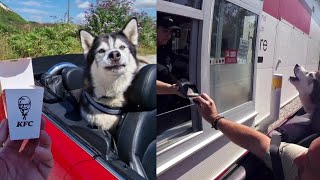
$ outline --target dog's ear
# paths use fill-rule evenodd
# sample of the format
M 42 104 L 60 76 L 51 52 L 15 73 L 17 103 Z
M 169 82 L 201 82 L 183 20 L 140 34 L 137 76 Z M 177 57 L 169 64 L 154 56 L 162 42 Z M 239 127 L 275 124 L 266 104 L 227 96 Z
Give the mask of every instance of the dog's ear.
M 137 45 L 138 45 L 138 23 L 136 18 L 132 18 L 126 25 L 122 30 L 122 31 L 124 34 L 129 40 L 132 44 Z
M 84 51 L 84 54 L 87 54 L 90 50 L 92 46 L 93 42 L 95 38 L 92 34 L 84 30 L 80 30 L 79 32 L 80 36 L 81 44 Z

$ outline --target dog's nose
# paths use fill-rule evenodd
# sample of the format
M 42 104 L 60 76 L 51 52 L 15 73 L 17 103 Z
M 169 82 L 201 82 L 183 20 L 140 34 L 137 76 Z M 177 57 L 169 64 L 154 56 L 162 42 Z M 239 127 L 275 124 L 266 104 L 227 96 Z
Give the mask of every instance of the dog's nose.
M 113 61 L 119 61 L 121 57 L 121 55 L 119 51 L 114 51 L 110 52 L 110 53 L 108 57 L 110 59 Z
M 300 66 L 301 65 L 297 64 L 296 63 L 295 68 L 299 68 Z

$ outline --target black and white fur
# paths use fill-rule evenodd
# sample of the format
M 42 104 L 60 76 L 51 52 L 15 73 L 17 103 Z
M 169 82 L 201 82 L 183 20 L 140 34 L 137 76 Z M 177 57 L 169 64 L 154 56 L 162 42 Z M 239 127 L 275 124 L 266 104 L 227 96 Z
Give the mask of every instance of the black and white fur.
M 311 124 L 312 129 L 317 130 L 315 129 L 320 130 L 320 72 L 310 72 L 306 71 L 303 67 L 297 64 L 294 68 L 294 75 L 296 76 L 290 76 L 289 80 L 295 87 L 298 90 L 300 99 L 303 107 L 305 111 L 306 112 L 310 114 Z
M 127 23 L 121 31 L 102 35 L 96 37 L 84 30 L 80 30 L 80 37 L 87 65 L 86 66 L 84 81 L 84 90 L 97 102 L 112 108 L 121 108 L 125 106 L 127 102 L 126 103 L 125 93 L 130 85 L 138 69 L 138 65 L 136 47 L 138 44 L 138 27 L 137 20 L 134 18 Z M 82 97 L 80 104 L 81 114 L 84 119 L 85 119 L 91 124 L 96 126 L 104 130 L 114 131 L 114 130 L 120 119 L 120 115 L 112 115 L 101 112 L 95 108 Z

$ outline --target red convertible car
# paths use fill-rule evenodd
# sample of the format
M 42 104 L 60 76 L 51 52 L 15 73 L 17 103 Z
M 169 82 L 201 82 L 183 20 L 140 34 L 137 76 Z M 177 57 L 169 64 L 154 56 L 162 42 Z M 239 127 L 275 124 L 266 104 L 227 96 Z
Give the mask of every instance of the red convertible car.
M 35 82 L 37 85 L 45 88 L 43 103 L 43 117 L 47 120 L 46 129 L 52 140 L 52 151 L 54 159 L 54 167 L 49 179 L 155 179 L 156 159 L 155 161 L 156 141 L 156 104 L 155 89 L 156 69 L 155 65 L 147 65 L 140 70 L 137 75 L 128 92 L 129 105 L 120 122 L 117 128 L 117 132 L 112 135 L 95 127 L 93 127 L 81 118 L 78 105 L 78 101 L 81 94 L 82 83 L 82 76 L 85 71 L 85 62 L 82 54 L 76 54 L 74 55 L 65 55 L 35 58 L 32 60 Z

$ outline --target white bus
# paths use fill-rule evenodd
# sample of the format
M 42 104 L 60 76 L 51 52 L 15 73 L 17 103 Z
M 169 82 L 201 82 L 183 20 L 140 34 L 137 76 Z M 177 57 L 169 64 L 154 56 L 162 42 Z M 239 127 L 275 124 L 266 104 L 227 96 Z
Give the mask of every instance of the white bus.
M 297 97 L 298 93 L 288 80 L 289 76 L 293 75 L 293 69 L 296 63 L 311 71 L 317 71 L 319 67 L 320 49 L 320 2 L 311 0 L 178 0 L 158 0 L 157 8 L 158 16 L 170 16 L 182 30 L 171 41 L 171 49 L 176 54 L 175 65 L 177 69 L 176 76 L 180 79 L 186 79 L 197 86 L 200 92 L 207 92 L 215 101 L 219 112 L 227 118 L 246 125 L 254 127 L 268 118 L 270 114 L 271 88 L 273 74 L 282 74 L 283 78 L 280 106 L 282 107 Z M 245 154 L 246 150 L 232 143 L 219 131 L 212 129 L 210 124 L 200 118 L 194 106 L 166 112 L 158 118 L 158 127 L 162 127 L 157 137 L 157 178 L 165 180 L 174 179 L 218 179 L 236 162 Z

